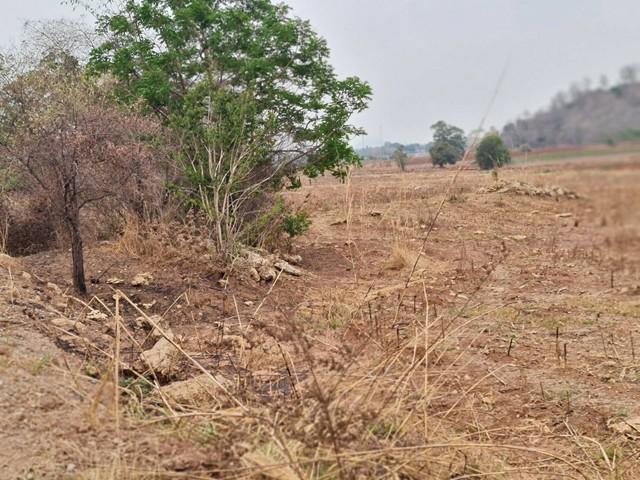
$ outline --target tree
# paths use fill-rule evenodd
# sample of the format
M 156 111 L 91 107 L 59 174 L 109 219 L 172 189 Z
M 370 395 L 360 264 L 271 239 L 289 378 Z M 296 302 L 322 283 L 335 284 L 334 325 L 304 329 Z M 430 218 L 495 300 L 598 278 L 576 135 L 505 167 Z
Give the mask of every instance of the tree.
M 442 121 L 439 121 L 430 127 L 434 131 L 433 135 L 434 141 L 431 147 L 430 152 L 433 164 L 442 167 L 447 164 L 454 164 L 461 159 L 465 151 L 467 142 L 463 130 L 455 126 L 449 125 Z
M 602 74 L 599 79 L 599 87 L 603 90 L 604 90 L 608 89 L 609 85 L 609 80 L 607 76 L 608 75 Z
M 261 211 L 270 208 L 269 193 L 278 190 L 288 177 L 292 186 L 299 185 L 298 174 L 303 173 L 312 177 L 328 172 L 343 179 L 351 165 L 360 165 L 359 158 L 349 143 L 350 138 L 363 132 L 349 123 L 351 115 L 365 109 L 371 94 L 369 85 L 354 77 L 339 80 L 329 62 L 329 50 L 325 41 L 312 30 L 309 23 L 291 15 L 288 7 L 269 0 L 132 0 L 122 3 L 118 11 L 100 16 L 100 32 L 108 39 L 91 53 L 90 69 L 96 74 L 110 73 L 119 80 L 118 97 L 127 104 L 142 99 L 181 140 L 181 153 L 176 159 L 184 169 L 187 180 L 176 189 L 209 216 L 219 251 L 228 253 L 239 240 L 246 241 L 247 224 Z
M 511 162 L 511 156 L 509 151 L 506 147 L 500 135 L 495 132 L 493 132 L 486 135 L 479 144 L 476 151 L 476 160 L 481 169 L 487 170 L 501 167 Z
M 399 145 L 393 153 L 392 158 L 394 161 L 403 172 L 405 171 L 407 162 L 408 160 L 408 156 L 403 145 Z
M 158 153 L 151 149 L 145 139 L 161 136 L 157 122 L 113 105 L 108 94 L 83 78 L 80 67 L 74 57 L 61 52 L 47 54 L 34 69 L 17 75 L 5 82 L 0 89 L 0 104 L 2 108 L 0 119 L 0 162 L 13 168 L 24 178 L 30 189 L 43 195 L 47 200 L 51 213 L 59 222 L 68 235 L 71 243 L 73 286 L 82 295 L 87 291 L 85 278 L 81 212 L 85 206 L 111 198 L 128 199 L 139 205 L 145 203 L 141 198 L 154 173 L 150 166 Z
M 620 71 L 620 83 L 624 85 L 627 84 L 633 84 L 638 82 L 640 77 L 640 65 L 632 64 L 622 67 Z

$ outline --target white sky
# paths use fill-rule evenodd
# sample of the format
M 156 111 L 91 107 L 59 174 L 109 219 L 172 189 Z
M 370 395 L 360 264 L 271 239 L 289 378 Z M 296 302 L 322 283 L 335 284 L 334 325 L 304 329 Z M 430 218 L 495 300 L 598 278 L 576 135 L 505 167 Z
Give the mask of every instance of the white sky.
M 384 140 L 405 142 L 427 142 L 430 138 L 429 125 L 441 119 L 469 130 L 478 126 L 496 87 L 501 73 L 506 66 L 506 75 L 485 125 L 500 127 L 526 110 L 534 111 L 546 106 L 554 94 L 588 75 L 596 82 L 603 73 L 616 80 L 620 66 L 640 61 L 640 0 L 287 0 L 296 15 L 309 19 L 317 31 L 328 40 L 334 65 L 340 75 L 357 75 L 373 84 L 374 96 L 370 109 L 354 120 L 369 132 L 367 139 L 357 140 L 355 144 L 377 144 Z M 0 19 L 0 45 L 7 45 L 19 37 L 24 20 L 81 16 L 79 12 L 54 0 L 0 0 L 4 15 Z

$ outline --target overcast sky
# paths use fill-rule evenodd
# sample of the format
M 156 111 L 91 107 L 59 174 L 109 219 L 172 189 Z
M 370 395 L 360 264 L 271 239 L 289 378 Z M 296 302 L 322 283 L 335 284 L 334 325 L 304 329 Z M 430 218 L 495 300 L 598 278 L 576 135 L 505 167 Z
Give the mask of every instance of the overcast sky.
M 370 109 L 354 120 L 370 134 L 355 143 L 375 145 L 384 140 L 404 142 L 424 142 L 430 139 L 430 125 L 441 119 L 459 126 L 468 131 L 479 125 L 506 66 L 506 73 L 485 125 L 500 127 L 526 110 L 533 112 L 547 105 L 555 93 L 588 76 L 596 83 L 601 74 L 607 74 L 612 81 L 617 79 L 619 68 L 626 64 L 640 62 L 640 0 L 287 0 L 296 15 L 310 20 L 318 32 L 327 39 L 332 50 L 333 63 L 340 75 L 357 75 L 373 84 L 374 96 Z M 18 37 L 25 20 L 80 16 L 79 12 L 54 0 L 0 0 L 8 5 L 0 19 L 0 44 L 7 45 Z

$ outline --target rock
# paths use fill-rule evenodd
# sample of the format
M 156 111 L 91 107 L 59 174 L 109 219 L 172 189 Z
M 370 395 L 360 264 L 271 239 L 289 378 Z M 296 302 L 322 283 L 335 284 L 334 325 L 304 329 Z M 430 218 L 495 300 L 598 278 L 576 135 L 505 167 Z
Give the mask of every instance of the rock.
M 611 422 L 612 421 L 608 422 L 608 425 L 611 430 L 622 435 L 629 436 L 636 438 L 640 438 L 640 416 L 624 419 L 615 423 Z
M 294 265 L 298 265 L 301 264 L 303 259 L 300 255 L 295 255 L 285 254 L 281 256 L 285 261 L 289 263 Z
M 510 238 L 516 241 L 523 241 L 527 239 L 528 237 L 525 235 L 514 235 Z
M 149 350 L 142 352 L 140 356 L 144 363 L 157 374 L 166 377 L 171 377 L 177 372 L 179 365 L 180 352 L 165 338 L 163 337 Z
M 290 255 L 283 255 L 282 260 L 273 255 L 263 255 L 252 250 L 243 250 L 237 262 L 238 266 L 246 269 L 249 275 L 256 281 L 264 280 L 271 281 L 277 277 L 278 270 L 293 276 L 300 276 L 303 272 L 302 270 L 293 266 L 292 263 L 299 263 L 303 260 L 300 256 Z
M 230 381 L 219 375 L 213 375 L 215 382 L 205 373 L 191 379 L 172 383 L 161 388 L 163 396 L 172 402 L 186 406 L 196 407 L 208 403 L 225 395 L 220 385 L 225 389 L 229 389 L 232 385 Z
M 227 287 L 229 282 L 228 279 L 224 278 L 217 280 L 218 287 L 219 285 L 221 288 L 225 288 Z
M 83 323 L 79 321 L 75 321 L 64 317 L 59 317 L 51 320 L 51 324 L 55 326 L 64 330 L 69 331 L 73 330 L 79 334 L 83 334 L 86 333 L 88 327 Z
M 106 314 L 97 310 L 92 310 L 87 314 L 86 318 L 89 320 L 102 321 L 107 319 L 108 317 Z
M 261 281 L 261 277 L 257 269 L 253 267 L 250 267 L 248 271 L 250 276 L 255 282 L 259 282 Z
M 146 272 L 145 273 L 141 273 L 136 275 L 131 281 L 131 285 L 135 287 L 145 286 L 149 285 L 152 280 L 153 280 L 153 276 L 150 273 Z
M 569 212 L 565 212 L 567 213 L 561 213 L 556 215 L 557 218 L 569 218 L 573 216 L 573 213 Z
M 150 335 L 154 339 L 159 339 L 165 337 L 165 336 L 172 340 L 176 337 L 165 319 L 159 315 L 156 314 L 149 317 L 140 316 L 135 319 L 136 326 L 140 328 L 146 328 L 152 330 Z M 160 328 L 164 334 L 161 333 Z M 157 327 L 153 325 L 157 325 Z
M 49 282 L 46 284 L 46 288 L 58 296 L 62 296 L 63 294 L 62 290 L 56 284 Z
M 267 282 L 272 281 L 277 277 L 277 273 L 275 269 L 272 267 L 265 265 L 261 266 L 257 269 L 257 270 L 261 278 Z
M 244 305 L 249 306 L 253 306 L 255 302 L 248 300 L 244 302 Z
M 152 302 L 148 303 L 142 303 L 143 308 L 145 308 L 145 310 L 148 310 L 152 308 L 157 303 L 154 299 Z
M 21 276 L 23 280 L 28 281 L 28 282 L 31 281 L 32 277 L 29 273 L 25 272 L 22 272 Z
M 283 260 L 279 260 L 274 263 L 275 268 L 276 268 L 288 274 L 295 276 L 300 276 L 302 275 L 302 271 L 287 262 Z

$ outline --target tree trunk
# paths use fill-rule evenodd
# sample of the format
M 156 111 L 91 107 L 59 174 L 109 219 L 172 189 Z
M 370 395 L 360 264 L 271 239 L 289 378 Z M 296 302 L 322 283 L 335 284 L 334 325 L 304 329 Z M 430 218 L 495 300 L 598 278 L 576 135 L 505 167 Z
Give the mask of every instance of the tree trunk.
M 85 277 L 83 251 L 83 244 L 79 229 L 79 222 L 70 227 L 71 244 L 72 254 L 72 268 L 73 284 L 76 291 L 81 294 L 86 294 L 87 290 Z
M 65 185 L 65 210 L 64 214 L 65 218 L 65 222 L 70 236 L 72 255 L 72 274 L 74 289 L 79 293 L 83 295 L 87 293 L 87 291 L 84 268 L 83 245 L 80 229 L 80 210 L 77 195 L 75 177 L 72 177 Z

